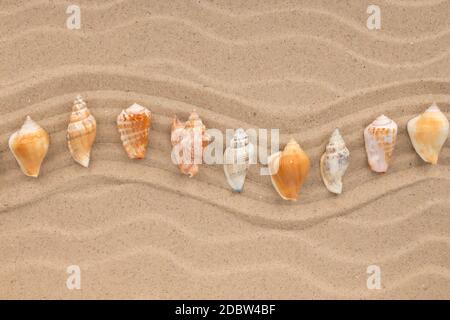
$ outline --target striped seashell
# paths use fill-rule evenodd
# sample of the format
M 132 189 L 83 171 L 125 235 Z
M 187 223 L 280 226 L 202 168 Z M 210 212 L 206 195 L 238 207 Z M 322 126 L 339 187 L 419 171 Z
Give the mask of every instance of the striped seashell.
M 242 192 L 247 172 L 250 162 L 254 155 L 255 149 L 253 144 L 249 142 L 248 136 L 243 129 L 239 128 L 235 133 L 224 153 L 224 172 L 228 183 L 235 192 Z
M 342 179 L 349 165 L 349 161 L 350 153 L 346 146 L 344 141 L 338 129 L 335 129 L 330 139 L 325 152 L 322 156 L 320 162 L 320 170 L 323 182 L 329 191 L 336 194 L 341 194 L 343 186 Z
M 151 127 L 152 116 L 150 110 L 136 103 L 120 113 L 117 118 L 117 126 L 119 131 L 123 146 L 127 154 L 130 159 L 140 159 L 145 158 L 147 149 L 149 142 L 149 131 Z
M 73 105 L 67 132 L 68 148 L 74 160 L 78 163 L 85 167 L 89 166 L 91 150 L 96 137 L 96 120 L 87 107 L 81 96 L 78 95 Z
M 205 126 L 199 116 L 194 110 L 185 123 L 182 122 L 175 116 L 172 123 L 171 132 L 171 142 L 173 147 L 172 152 L 172 159 L 178 166 L 182 173 L 191 177 L 195 176 L 198 173 L 199 167 L 198 165 L 202 163 L 203 155 L 203 149 L 210 143 L 211 139 L 206 132 Z
M 386 172 L 392 159 L 395 146 L 398 129 L 397 124 L 391 119 L 383 115 L 381 115 L 375 120 L 365 129 L 364 133 L 365 145 L 368 158 L 368 162 L 371 169 L 375 172 Z

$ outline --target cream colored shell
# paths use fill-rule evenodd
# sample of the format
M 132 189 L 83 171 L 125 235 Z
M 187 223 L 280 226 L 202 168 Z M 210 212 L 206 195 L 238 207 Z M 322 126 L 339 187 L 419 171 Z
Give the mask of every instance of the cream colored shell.
M 224 153 L 224 172 L 228 183 L 233 190 L 237 192 L 242 192 L 246 176 L 251 160 L 254 156 L 255 149 L 253 144 L 249 142 L 249 137 L 243 129 L 239 128 L 235 133 Z
M 398 129 L 397 124 L 391 119 L 382 114 L 372 122 L 364 131 L 365 144 L 369 165 L 372 170 L 376 172 L 386 172 L 392 159 L 396 142 Z
M 81 165 L 85 167 L 89 167 L 91 150 L 96 136 L 96 129 L 97 125 L 94 117 L 90 112 L 80 95 L 77 97 L 73 105 L 69 123 L 67 133 L 68 148 L 74 160 Z
M 350 152 L 347 148 L 343 139 L 338 129 L 335 129 L 330 139 L 325 152 L 321 157 L 320 168 L 322 179 L 325 185 L 330 192 L 341 195 L 343 187 L 342 179 L 349 165 Z
M 449 131 L 449 122 L 446 116 L 441 111 L 435 103 L 423 113 L 410 120 L 407 125 L 407 130 L 412 143 L 415 150 L 424 161 L 433 164 L 437 164 L 438 160 L 439 154 L 448 137 Z

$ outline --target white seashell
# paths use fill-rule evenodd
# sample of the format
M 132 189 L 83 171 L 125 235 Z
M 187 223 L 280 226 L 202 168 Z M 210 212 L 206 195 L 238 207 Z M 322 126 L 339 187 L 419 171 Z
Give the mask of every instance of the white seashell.
M 337 194 L 342 194 L 342 179 L 349 165 L 349 161 L 350 153 L 346 146 L 344 141 L 338 129 L 335 129 L 330 139 L 325 152 L 322 156 L 320 162 L 320 169 L 322 178 L 325 185 L 330 192 Z
M 253 144 L 249 142 L 248 136 L 243 129 L 239 128 L 236 131 L 232 139 L 231 139 L 229 147 L 226 148 L 224 155 L 224 172 L 228 182 L 232 189 L 237 192 L 242 192 L 247 172 L 250 162 L 254 155 L 255 149 Z
M 381 115 L 368 126 L 364 131 L 365 144 L 369 165 L 374 172 L 385 172 L 387 171 L 392 158 L 396 142 L 396 138 L 398 130 L 397 124 L 391 119 L 383 115 Z
M 444 144 L 448 137 L 449 131 L 449 122 L 445 115 L 441 111 L 435 103 L 422 114 L 408 121 L 407 130 L 414 148 L 421 158 L 426 162 L 433 164 L 437 164 L 439 154 Z
M 81 96 L 78 95 L 73 105 L 67 132 L 68 148 L 74 160 L 78 163 L 85 167 L 89 167 L 91 149 L 96 137 L 96 120 L 87 107 Z
M 16 132 L 12 134 L 9 140 L 9 147 L 16 159 L 23 173 L 28 176 L 33 177 L 38 177 L 42 163 L 48 151 L 49 145 L 49 136 L 47 132 L 28 116 L 20 129 Z

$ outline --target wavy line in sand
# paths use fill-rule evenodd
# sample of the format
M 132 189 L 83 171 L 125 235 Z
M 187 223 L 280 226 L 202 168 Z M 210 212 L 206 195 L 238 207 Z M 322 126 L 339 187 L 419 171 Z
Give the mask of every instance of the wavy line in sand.
M 311 84 L 322 88 L 335 94 L 344 96 L 346 91 L 330 82 L 312 78 L 307 78 L 294 76 L 290 76 L 281 78 L 275 78 L 261 79 L 253 81 L 225 81 L 214 78 L 203 73 L 198 69 L 186 63 L 169 59 L 153 59 L 149 60 L 145 59 L 144 60 L 132 62 L 130 65 L 139 67 L 159 65 L 166 65 L 178 67 L 191 74 L 196 76 L 205 82 L 211 84 L 215 84 L 221 87 L 231 89 L 255 87 L 270 84 L 275 84 L 289 82 Z
M 253 18 L 260 18 L 268 15 L 298 12 L 317 15 L 326 17 L 338 22 L 365 36 L 373 39 L 379 41 L 391 42 L 395 43 L 404 44 L 418 43 L 438 39 L 450 34 L 450 29 L 448 29 L 419 36 L 409 37 L 397 37 L 381 33 L 370 32 L 365 26 L 358 21 L 348 18 L 344 18 L 334 13 L 322 9 L 301 7 L 260 11 L 256 12 L 235 14 L 230 11 L 220 9 L 211 4 L 201 3 L 193 3 L 208 11 L 233 19 L 243 19 L 247 20 Z M 83 10 L 101 10 L 110 9 L 117 5 L 130 2 L 131 1 L 120 1 L 110 2 L 104 5 L 90 6 L 83 5 Z M 11 11 L 0 11 L 0 15 L 10 16 L 37 7 L 33 4 Z M 169 16 L 179 20 L 183 20 L 183 17 Z M 193 21 L 184 19 L 191 24 L 197 24 Z M 202 24 L 200 27 L 205 28 Z M 135 5 L 137 1 L 133 1 Z M 44 2 L 43 5 L 48 4 Z M 133 18 L 135 21 L 136 17 Z
M 213 84 L 220 87 L 231 89 L 237 89 L 264 86 L 270 84 L 276 84 L 288 82 L 302 84 L 304 83 L 314 85 L 339 96 L 345 96 L 346 91 L 330 82 L 318 79 L 293 76 L 289 76 L 281 78 L 273 78 L 261 79 L 253 81 L 239 81 L 221 80 L 201 72 L 200 70 L 187 63 L 171 59 L 163 59 L 144 59 L 140 61 L 134 61 L 128 64 L 128 66 L 138 67 L 157 66 L 167 66 L 176 67 L 200 79 L 199 85 L 202 81 L 207 84 Z M 0 89 L 0 93 L 4 89 L 12 86 L 16 86 L 32 79 L 42 79 L 43 73 L 45 78 L 47 73 L 58 73 L 57 69 L 70 69 L 82 67 L 95 67 L 94 65 L 65 65 L 67 66 L 57 68 L 33 71 L 32 73 L 4 84 Z M 97 67 L 104 67 L 110 69 L 118 68 L 118 65 L 108 65 L 98 66 Z M 176 78 L 182 80 L 182 78 Z
M 224 268 L 217 268 L 213 271 L 205 268 L 199 268 L 188 261 L 180 258 L 170 252 L 165 250 L 161 250 L 148 246 L 145 253 L 141 250 L 128 250 L 127 253 L 108 258 L 94 263 L 86 264 L 88 263 L 81 264 L 86 272 L 92 269 L 99 269 L 103 265 L 109 265 L 113 262 L 129 261 L 131 259 L 144 255 L 147 257 L 154 257 L 160 261 L 164 259 L 169 262 L 173 266 L 192 276 L 200 278 L 225 277 L 234 275 L 282 272 L 286 272 L 293 276 L 302 280 L 320 291 L 329 293 L 342 295 L 341 291 L 331 289 L 329 284 L 315 277 L 311 274 L 297 267 L 292 267 L 279 264 L 267 263 L 261 263 L 250 265 L 245 265 L 241 264 L 232 269 Z M 0 272 L 4 275 L 11 273 L 17 274 L 18 270 L 26 270 L 42 268 L 59 271 L 63 270 L 67 267 L 68 263 L 64 261 L 56 262 L 52 262 L 34 259 L 33 261 L 28 261 L 27 266 L 17 265 L 4 265 L 0 266 Z
M 242 16 L 264 14 L 269 13 L 273 11 L 278 12 L 278 10 L 290 10 L 288 9 L 274 9 L 262 11 L 248 11 L 243 13 L 237 14 L 232 11 L 223 8 L 210 2 L 202 2 L 198 1 L 191 4 L 202 7 L 208 10 L 216 12 L 225 15 L 230 15 L 238 17 Z M 414 2 L 402 0 L 381 0 L 392 6 L 409 7 L 432 7 L 448 1 L 449 0 L 422 0 L 424 1 L 415 0 Z M 39 6 L 48 5 L 48 0 L 31 0 L 19 7 L 13 7 L 0 11 L 0 14 L 11 15 L 19 13 Z M 120 4 L 132 2 L 132 0 L 113 0 L 108 2 L 96 3 L 83 4 L 83 8 L 94 10 L 103 10 L 112 8 Z M 53 1 L 53 5 L 66 5 L 66 2 Z M 305 7 L 292 7 L 291 11 L 301 10 Z
M 434 240 L 438 240 L 438 238 L 426 238 L 429 240 L 433 241 Z M 377 263 L 379 261 L 377 258 Z M 423 242 L 423 239 L 422 240 Z M 448 239 L 447 238 L 447 240 L 448 240 Z M 414 254 L 413 255 L 414 257 Z
M 156 21 L 167 21 L 184 25 L 206 38 L 229 46 L 238 46 L 242 47 L 255 46 L 260 46 L 269 43 L 278 42 L 282 42 L 293 39 L 305 39 L 318 42 L 334 48 L 359 60 L 378 67 L 385 68 L 412 68 L 425 67 L 444 59 L 450 54 L 448 50 L 436 55 L 431 58 L 417 62 L 413 62 L 409 61 L 404 63 L 387 63 L 382 61 L 367 57 L 335 41 L 319 36 L 302 34 L 296 33 L 283 35 L 262 37 L 258 39 L 238 40 L 234 40 L 223 37 L 194 24 L 188 20 L 163 16 L 152 16 L 139 20 L 139 23 L 148 23 Z M 13 35 L 0 38 L 0 43 L 16 41 L 24 38 L 29 35 L 34 36 L 37 34 L 51 34 L 58 33 L 62 34 L 66 37 L 77 37 L 83 39 L 91 37 L 83 33 L 74 33 L 67 29 L 41 26 L 42 27 L 32 28 L 22 32 L 17 33 Z M 136 25 L 136 20 L 123 23 L 110 28 L 99 31 L 91 32 L 95 35 L 109 34 L 121 29 Z
M 8 237 L 28 232 L 53 234 L 57 233 L 62 236 L 79 240 L 111 233 L 116 233 L 116 230 L 137 223 L 141 226 L 144 222 L 152 222 L 161 223 L 172 228 L 189 237 L 198 241 L 203 242 L 223 244 L 254 240 L 267 237 L 279 237 L 303 242 L 319 250 L 323 247 L 318 243 L 306 238 L 295 232 L 272 230 L 261 232 L 260 231 L 254 232 L 250 235 L 217 236 L 203 235 L 199 238 L 198 233 L 173 219 L 166 216 L 154 214 L 152 216 L 142 215 L 134 217 L 128 217 L 118 223 L 115 222 L 104 225 L 81 230 L 67 230 L 55 225 L 49 225 L 37 223 L 30 227 L 19 228 L 14 230 L 9 229 L 1 234 L 0 237 Z M 449 205 L 450 201 L 444 200 L 430 200 L 416 207 L 405 215 L 399 216 L 392 219 L 386 219 L 380 222 L 372 222 L 368 223 L 360 218 L 356 221 L 347 217 L 339 218 L 339 223 L 342 222 L 356 228 L 381 228 L 403 224 L 416 218 L 420 215 L 424 215 L 428 211 L 437 206 Z M 102 193 L 117 192 L 123 188 L 134 186 L 136 184 L 122 184 L 118 186 L 112 185 L 105 185 L 100 190 L 96 187 L 96 192 L 89 194 L 93 197 L 99 197 Z M 71 192 L 67 196 L 67 198 L 79 199 L 77 193 Z M 34 204 L 48 198 L 48 197 L 37 199 Z M 63 191 L 50 195 L 50 197 L 60 195 Z M 89 186 L 82 192 L 88 192 Z M 82 194 L 84 199 L 89 195 Z M 331 250 L 326 252 L 328 256 Z
M 421 0 L 423 1 L 417 0 L 412 1 L 402 0 L 382 0 L 389 4 L 394 6 L 407 7 L 430 7 L 438 5 L 442 3 L 448 2 L 448 0 Z
M 152 78 L 132 72 L 121 70 L 118 71 L 116 67 L 76 66 L 70 66 L 68 67 L 63 67 L 41 73 L 40 77 L 36 78 L 32 75 L 27 77 L 28 81 L 23 82 L 9 86 L 0 89 L 0 97 L 4 98 L 14 94 L 19 95 L 20 92 L 30 89 L 40 90 L 37 86 L 45 86 L 45 83 L 59 82 L 63 79 L 75 77 L 85 74 L 93 74 L 100 76 L 102 73 L 110 76 L 119 76 L 125 79 L 141 79 L 145 81 L 164 81 L 202 92 L 209 92 L 214 95 L 228 100 L 232 103 L 227 103 L 232 114 L 242 107 L 260 113 L 265 111 L 258 108 L 261 104 L 260 102 L 225 92 L 219 91 L 213 88 L 207 88 L 193 82 L 177 79 L 171 77 L 154 75 Z M 316 116 L 328 109 L 338 110 L 350 103 L 361 105 L 361 101 L 352 101 L 352 100 L 376 93 L 380 93 L 378 97 L 383 97 L 386 95 L 379 91 L 385 91 L 396 89 L 405 94 L 409 93 L 399 89 L 411 86 L 413 91 L 418 91 L 413 87 L 418 86 L 422 86 L 427 83 L 446 84 L 450 84 L 450 79 L 413 79 L 399 82 L 395 82 L 354 91 L 345 96 L 323 104 L 323 106 L 318 106 L 305 115 L 300 115 L 293 120 L 300 123 L 300 120 Z M 249 127 L 257 125 L 257 123 L 243 122 L 240 115 L 239 120 L 242 124 L 239 126 Z M 439 103 L 441 98 L 437 96 L 433 98 L 429 95 L 428 104 L 434 101 Z M 418 96 L 408 97 L 417 101 L 408 102 L 408 104 L 415 104 L 422 99 Z M 337 123 L 336 118 L 328 117 L 327 125 L 333 125 L 333 123 Z M 203 109 L 199 104 L 188 106 L 188 108 Z M 150 101 L 159 99 L 159 97 L 146 96 Z M 404 101 L 398 101 L 398 106 L 406 106 Z M 232 104 L 240 104 L 238 109 L 233 109 Z M 265 109 L 271 110 L 276 106 L 272 104 Z M 385 110 L 392 110 L 392 105 L 386 106 Z M 47 105 L 42 105 L 39 109 L 45 110 Z M 17 105 L 17 102 L 10 102 L 9 105 Z M 84 91 L 85 94 L 91 94 L 92 91 Z M 377 110 L 382 110 L 381 106 L 377 105 Z M 15 110 L 10 112 L 18 113 L 22 111 Z M 31 107 L 27 107 L 28 111 L 33 109 Z M 361 109 L 359 113 L 368 109 Z M 3 116 L 10 114 L 7 111 Z M 80 91 L 73 93 L 75 96 Z M 72 96 L 67 101 L 72 101 Z M 97 90 L 102 91 L 100 86 Z M 288 134 L 295 134 L 295 132 L 291 132 Z M 213 105 L 209 102 L 208 106 Z M 137 81 L 142 84 L 142 81 Z
M 219 84 L 219 86 L 229 88 L 243 88 L 265 84 L 265 82 L 271 82 L 276 83 L 285 81 L 304 82 L 314 84 L 332 92 L 345 95 L 327 104 L 333 104 L 340 100 L 362 95 L 366 93 L 372 92 L 403 85 L 429 81 L 442 82 L 450 82 L 450 78 L 419 78 L 400 81 L 395 81 L 378 85 L 357 89 L 349 92 L 331 83 L 320 79 L 297 77 L 288 76 L 285 78 L 271 78 L 252 81 L 233 81 L 217 79 L 203 73 L 198 69 L 187 63 L 171 59 L 144 59 L 132 62 L 129 65 L 136 67 L 141 67 L 157 65 L 165 65 L 176 66 L 200 78 L 210 85 Z M 54 80 L 64 76 L 68 76 L 80 73 L 88 73 L 94 70 L 102 71 L 118 75 L 136 75 L 136 72 L 132 72 L 126 67 L 115 65 L 66 65 L 55 68 L 36 70 L 30 73 L 4 85 L 0 88 L 0 97 L 6 95 L 3 91 L 9 91 L 13 86 L 13 90 L 18 90 L 22 87 L 29 88 L 44 81 Z M 163 74 L 159 74 L 160 76 L 189 82 L 189 80 L 174 77 Z M 141 76 L 150 80 L 153 77 Z M 192 82 L 193 84 L 198 85 L 198 83 Z
M 370 224 L 368 226 L 367 222 L 360 219 L 356 220 L 354 218 L 346 217 L 339 218 L 340 221 L 346 224 L 357 227 L 366 228 L 370 227 L 371 229 L 376 228 L 383 228 L 388 226 L 392 226 L 405 223 L 410 220 L 412 220 L 418 216 L 423 214 L 429 210 L 437 206 L 441 206 L 446 205 L 445 207 L 450 207 L 450 201 L 446 200 L 430 200 L 416 206 L 405 215 L 399 216 L 395 216 L 391 219 L 389 219 L 382 221 L 370 221 Z
M 335 295 L 342 296 L 342 287 L 336 288 L 329 282 L 324 281 L 318 278 L 312 273 L 305 270 L 298 266 L 294 267 L 285 264 L 275 263 L 240 264 L 232 268 L 216 267 L 214 271 L 196 266 L 189 261 L 181 258 L 168 251 L 155 248 L 150 245 L 145 248 L 128 250 L 126 252 L 111 256 L 102 260 L 97 260 L 95 263 L 89 262 L 80 263 L 86 271 L 99 269 L 104 270 L 100 266 L 114 262 L 121 262 L 143 256 L 148 257 L 158 257 L 158 260 L 166 259 L 174 266 L 193 276 L 201 278 L 209 277 L 225 277 L 233 275 L 252 274 L 280 272 L 286 273 L 305 282 L 314 287 L 324 292 Z M 403 275 L 399 278 L 391 281 L 386 289 L 391 290 L 409 283 L 419 276 L 425 276 L 436 275 L 446 279 L 450 280 L 450 270 L 439 266 L 430 265 L 426 265 L 417 270 L 412 271 L 407 274 Z M 68 261 L 49 262 L 48 260 L 35 259 L 32 261 L 27 261 L 27 265 L 3 265 L 0 268 L 2 274 L 15 273 L 20 269 L 29 271 L 30 269 L 45 268 L 53 270 L 65 270 Z
M 450 29 L 443 30 L 435 33 L 426 34 L 419 37 L 413 37 L 409 38 L 403 37 L 397 37 L 390 35 L 376 33 L 368 31 L 362 23 L 351 19 L 342 17 L 332 12 L 320 9 L 301 7 L 295 7 L 279 9 L 273 9 L 257 11 L 250 11 L 237 13 L 224 9 L 218 7 L 210 3 L 202 2 L 198 2 L 199 5 L 204 8 L 223 15 L 233 18 L 242 19 L 259 18 L 267 15 L 288 13 L 297 12 L 304 12 L 310 14 L 315 14 L 328 17 L 340 23 L 349 27 L 355 31 L 371 38 L 378 40 L 387 41 L 396 43 L 407 44 L 427 41 L 429 40 L 438 39 L 450 33 Z
M 140 229 L 149 223 L 157 225 L 162 225 L 161 229 L 174 229 L 184 238 L 196 242 L 196 245 L 212 244 L 217 245 L 236 245 L 252 247 L 252 244 L 263 241 L 279 242 L 293 242 L 292 245 L 305 244 L 310 251 L 320 255 L 320 259 L 325 258 L 347 264 L 360 265 L 366 265 L 369 258 L 357 257 L 353 255 L 341 254 L 336 254 L 336 249 L 326 248 L 323 244 L 303 236 L 297 233 L 291 232 L 272 230 L 261 232 L 253 232 L 247 235 L 219 236 L 199 236 L 197 232 L 184 226 L 175 220 L 161 215 L 156 215 L 152 214 L 151 216 L 142 215 L 137 217 L 131 217 L 116 223 L 104 224 L 100 227 L 94 227 L 81 230 L 70 230 L 60 227 L 37 223 L 32 226 L 7 231 L 0 233 L 0 238 L 12 238 L 25 237 L 31 233 L 35 236 L 39 234 L 51 236 L 52 241 L 73 240 L 78 241 L 93 240 L 98 241 L 100 237 L 109 237 L 113 234 L 117 237 L 120 233 L 120 229 L 126 229 L 125 233 L 129 233 L 130 226 L 138 224 Z M 385 264 L 392 260 L 397 260 L 409 255 L 414 256 L 417 251 L 430 246 L 434 247 L 439 244 L 442 244 L 450 247 L 450 237 L 430 235 L 419 237 L 413 242 L 386 253 L 383 256 L 377 257 L 377 262 Z M 178 242 L 186 245 L 186 240 L 182 239 Z M 172 234 L 173 242 L 178 234 Z M 53 195 L 62 194 L 59 191 Z
M 223 99 L 229 100 L 228 109 L 230 113 L 240 110 L 244 107 L 250 110 L 261 113 L 261 109 L 256 106 L 261 106 L 261 102 L 239 96 L 200 85 L 192 81 L 182 80 L 167 76 L 160 76 L 154 75 L 150 77 L 144 75 L 140 75 L 129 71 L 125 68 L 112 67 L 94 66 L 72 66 L 60 68 L 43 73 L 37 80 L 32 78 L 29 81 L 0 89 L 0 97 L 4 98 L 10 95 L 17 94 L 27 89 L 42 85 L 46 82 L 61 82 L 61 80 L 84 75 L 93 77 L 91 75 L 102 76 L 119 77 L 136 80 L 142 86 L 144 81 L 167 82 L 178 85 L 187 89 L 195 90 L 204 94 L 209 93 L 216 97 Z M 295 119 L 289 114 L 289 118 L 296 121 L 309 117 L 313 117 L 326 110 L 332 109 L 336 111 L 340 107 L 350 103 L 352 99 L 364 97 L 366 95 L 377 93 L 380 98 L 384 97 L 380 93 L 381 89 L 385 91 L 411 86 L 418 86 L 422 87 L 427 83 L 445 84 L 446 85 L 450 84 L 450 79 L 427 78 L 429 79 L 415 79 L 387 84 L 354 91 L 346 96 L 325 104 L 319 108 L 317 107 L 312 110 L 306 115 L 301 113 Z M 278 106 L 270 104 L 265 106 L 270 110 Z M 232 104 L 240 105 L 235 109 Z M 196 108 L 202 108 L 197 103 Z M 101 88 L 96 89 L 101 91 Z
M 281 10 L 289 10 L 288 8 L 284 9 L 279 9 L 257 10 L 248 10 L 242 13 L 236 13 L 230 10 L 225 9 L 217 5 L 213 4 L 213 2 L 198 2 L 199 5 L 208 9 L 216 11 L 224 14 L 238 17 L 240 16 L 255 15 L 273 12 L 277 12 Z M 449 0 L 416 0 L 412 2 L 404 0 L 382 0 L 382 1 L 394 6 L 399 6 L 412 7 L 416 6 L 419 7 L 430 7 L 435 6 L 448 1 Z M 292 10 L 302 10 L 303 7 L 294 7 L 289 8 Z M 118 0 L 123 1 L 125 0 Z
M 331 280 L 320 279 L 316 276 L 317 272 L 312 272 L 301 266 L 291 266 L 290 264 L 281 262 L 241 263 L 223 266 L 214 266 L 214 268 L 207 267 L 200 263 L 195 263 L 186 258 L 180 257 L 169 250 L 159 248 L 151 245 L 147 245 L 139 248 L 135 248 L 121 251 L 110 256 L 94 260 L 78 260 L 77 262 L 85 272 L 99 268 L 106 263 L 111 264 L 112 262 L 128 265 L 131 259 L 149 259 L 156 255 L 161 259 L 152 259 L 152 264 L 164 265 L 164 258 L 170 258 L 171 262 L 175 267 L 177 263 L 182 264 L 188 273 L 203 277 L 215 276 L 220 277 L 232 275 L 253 274 L 264 272 L 269 272 L 274 274 L 278 274 L 287 269 L 291 275 L 317 280 L 323 283 L 328 283 L 341 288 L 346 286 L 353 287 L 360 282 L 352 276 L 350 279 L 342 279 L 342 277 L 332 277 Z M 2 265 L 1 269 L 3 274 L 10 272 L 11 270 L 36 269 L 40 267 L 46 267 L 56 269 L 64 269 L 68 264 L 65 259 L 60 259 L 51 261 L 34 258 L 32 259 L 27 259 L 25 265 L 19 263 Z M 448 273 L 449 270 L 433 263 L 428 264 L 419 268 L 419 272 L 428 272 L 434 268 L 439 268 Z M 417 273 L 417 271 L 406 270 L 406 272 L 402 272 L 400 278 L 387 281 L 394 288 L 396 281 L 400 281 L 409 275 Z M 356 274 L 364 274 L 365 269 L 365 266 L 351 270 Z M 116 263 L 114 270 L 119 269 Z M 106 271 L 103 266 L 102 272 Z M 167 268 L 159 267 L 163 270 Z
M 326 205 L 319 209 L 321 214 L 317 214 L 318 206 L 317 202 L 293 205 L 287 204 L 280 205 L 276 203 L 270 204 L 243 197 L 237 198 L 232 202 L 228 201 L 228 197 L 223 197 L 223 190 L 206 182 L 202 184 L 192 185 L 187 190 L 173 182 L 179 177 L 158 168 L 149 167 L 136 164 L 134 167 L 145 167 L 145 170 L 127 171 L 127 177 L 124 177 L 118 161 L 102 161 L 106 166 L 92 168 L 87 172 L 79 175 L 77 179 L 101 177 L 106 180 L 127 183 L 141 183 L 183 196 L 187 196 L 200 201 L 213 205 L 250 223 L 264 227 L 283 229 L 304 229 L 313 227 L 327 220 L 351 214 L 372 202 L 381 198 L 386 194 L 392 194 L 408 188 L 415 184 L 433 180 L 438 181 L 449 181 L 449 178 L 444 178 L 445 174 L 450 172 L 448 168 L 441 168 L 424 172 L 422 176 L 408 174 L 413 171 L 417 172 L 416 168 L 408 169 L 374 181 L 370 181 L 358 186 L 338 199 L 325 198 Z M 12 203 L 9 194 L 12 190 L 4 190 L 1 196 L 2 202 L 6 209 L 0 209 L 0 213 L 33 203 L 33 201 L 64 189 L 65 183 L 61 184 L 58 179 L 47 175 L 45 179 L 51 181 L 45 184 L 53 186 L 48 188 L 44 186 L 37 195 L 30 190 L 32 197 L 28 196 L 29 202 Z M 367 184 L 371 185 L 373 192 L 367 195 L 364 200 L 353 196 L 358 190 L 367 188 Z M 252 211 L 247 212 L 241 210 L 243 201 L 252 207 Z M 297 214 L 300 207 L 303 213 L 301 217 Z M 284 210 L 282 218 L 277 212 Z M 386 179 L 389 187 L 384 186 Z M 271 207 L 270 214 L 265 213 Z M 62 175 L 65 170 L 58 170 Z

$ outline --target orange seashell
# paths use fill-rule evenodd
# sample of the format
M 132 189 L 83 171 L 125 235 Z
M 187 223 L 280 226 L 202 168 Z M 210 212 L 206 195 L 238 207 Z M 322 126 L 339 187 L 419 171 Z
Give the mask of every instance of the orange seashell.
M 210 143 L 211 139 L 207 134 L 205 126 L 199 116 L 194 110 L 191 114 L 186 122 L 184 123 L 175 116 L 172 123 L 171 129 L 172 157 L 174 162 L 178 164 L 179 168 L 182 173 L 192 177 L 197 174 L 199 169 L 198 165 L 202 163 L 203 153 L 203 149 Z
M 96 137 L 96 120 L 87 107 L 81 96 L 77 96 L 73 106 L 68 127 L 67 134 L 68 148 L 74 160 L 78 163 L 85 167 L 89 167 L 91 149 Z
M 117 118 L 117 125 L 125 151 L 130 159 L 140 159 L 145 158 L 146 153 L 149 141 L 149 131 L 151 126 L 152 116 L 150 110 L 136 103 L 122 111 Z
M 38 177 L 41 165 L 48 151 L 49 145 L 49 137 L 48 133 L 28 116 L 21 128 L 10 137 L 9 142 L 9 146 L 19 165 L 23 173 L 28 176 L 34 177 Z
M 286 200 L 296 201 L 301 188 L 309 173 L 310 167 L 310 161 L 307 155 L 300 147 L 294 139 L 291 139 L 282 152 L 278 152 L 270 156 L 268 160 L 269 171 L 271 175 L 271 180 L 274 187 L 282 198 Z

